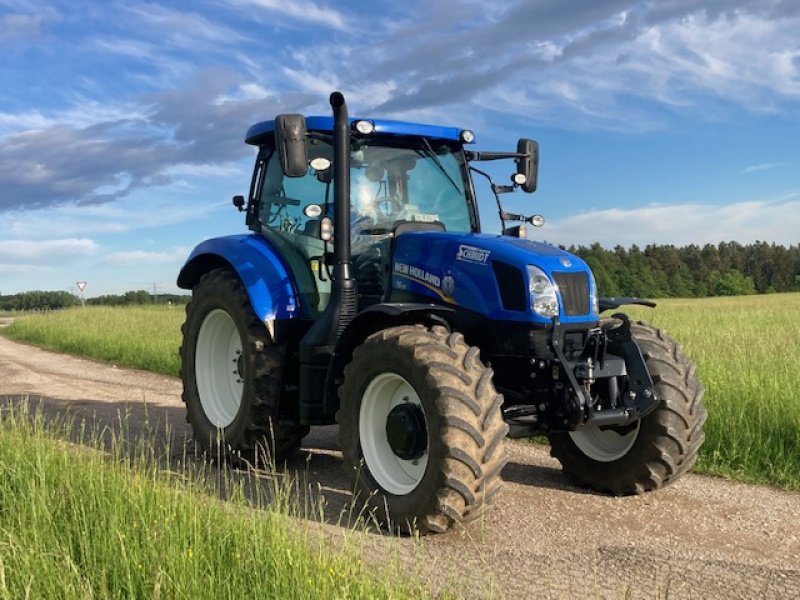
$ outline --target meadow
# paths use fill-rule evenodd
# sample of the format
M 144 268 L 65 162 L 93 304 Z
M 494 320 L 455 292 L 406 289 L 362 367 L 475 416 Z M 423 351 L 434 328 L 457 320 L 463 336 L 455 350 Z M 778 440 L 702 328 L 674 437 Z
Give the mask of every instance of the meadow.
M 166 468 L 149 439 L 108 438 L 109 432 L 83 431 L 78 444 L 66 442 L 66 437 L 75 440 L 76 423 L 48 421 L 23 406 L 5 407 L 0 414 L 0 599 L 37 598 L 83 599 L 90 598 L 369 598 L 409 598 L 427 596 L 421 584 L 401 583 L 396 573 L 383 580 L 374 571 L 362 562 L 359 542 L 345 529 L 336 551 L 310 520 L 288 518 L 292 513 L 291 490 L 285 478 L 270 486 L 269 497 L 251 492 L 262 484 L 247 474 L 223 472 L 221 477 L 193 457 L 179 469 Z
M 80 307 L 19 318 L 9 327 L 0 331 L 5 336 L 15 340 L 70 354 L 92 358 L 123 366 L 147 370 L 167 375 L 178 376 L 180 369 L 180 360 L 178 352 L 181 342 L 180 328 L 185 316 L 184 306 L 159 305 L 155 306 L 109 307 Z
M 683 345 L 686 352 L 696 363 L 699 376 L 706 389 L 705 401 L 709 414 L 705 429 L 707 437 L 694 471 L 724 476 L 748 482 L 773 484 L 789 489 L 800 490 L 800 293 L 734 297 L 659 301 L 657 309 L 638 309 L 626 311 L 666 330 Z
M 626 307 L 626 312 L 664 329 L 680 342 L 697 365 L 698 373 L 706 389 L 705 401 L 709 412 L 705 441 L 695 471 L 746 481 L 771 484 L 791 489 L 800 490 L 800 293 L 718 298 L 659 300 L 657 308 Z M 23 318 L 1 332 L 11 338 L 52 349 L 176 376 L 179 370 L 180 326 L 184 318 L 183 307 L 90 308 L 86 307 Z

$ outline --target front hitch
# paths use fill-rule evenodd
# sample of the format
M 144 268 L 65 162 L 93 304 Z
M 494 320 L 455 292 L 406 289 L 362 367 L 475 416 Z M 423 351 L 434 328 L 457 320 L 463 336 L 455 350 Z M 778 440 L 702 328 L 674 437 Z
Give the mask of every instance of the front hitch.
M 627 315 L 619 313 L 612 316 L 622 322 L 611 329 L 596 332 L 587 342 L 583 359 L 577 362 L 568 360 L 562 347 L 561 325 L 555 320 L 552 343 L 553 350 L 561 364 L 571 388 L 569 411 L 576 416 L 572 420 L 576 429 L 588 426 L 624 426 L 639 420 L 652 412 L 659 404 L 653 381 L 641 352 L 632 335 L 630 321 Z M 595 377 L 602 378 L 627 374 L 628 386 L 621 392 L 618 405 L 599 409 L 589 392 L 587 382 L 593 382 Z M 620 357 L 624 363 L 624 369 L 616 370 L 611 363 L 605 366 L 605 362 L 613 363 L 612 357 Z
M 622 321 L 619 325 L 604 332 L 607 342 L 608 352 L 623 357 L 628 377 L 628 390 L 620 396 L 623 406 L 614 409 L 590 412 L 585 424 L 595 426 L 626 425 L 639 420 L 649 414 L 656 409 L 660 401 L 656 393 L 654 384 L 641 351 L 632 336 L 630 321 L 627 315 L 618 312 L 611 317 Z

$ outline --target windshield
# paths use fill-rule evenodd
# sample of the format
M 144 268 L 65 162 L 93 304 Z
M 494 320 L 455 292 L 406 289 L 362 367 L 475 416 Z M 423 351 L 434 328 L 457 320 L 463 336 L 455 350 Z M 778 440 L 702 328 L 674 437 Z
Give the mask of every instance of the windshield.
M 351 223 L 353 235 L 382 235 L 391 232 L 398 221 L 441 222 L 447 231 L 467 232 L 471 230 L 469 207 L 464 186 L 463 154 L 455 152 L 451 147 L 420 140 L 418 145 L 389 145 L 376 139 L 354 143 L 351 155 Z M 262 186 L 260 216 L 263 225 L 287 233 L 315 235 L 319 215 L 332 214 L 333 188 L 333 166 L 319 172 L 310 166 L 305 176 L 297 178 L 284 177 L 277 154 L 273 153 L 267 163 Z M 318 165 L 317 158 L 333 159 L 333 150 L 328 142 L 311 138 L 309 142 L 309 160 Z M 319 205 L 322 211 L 306 209 L 310 205 Z

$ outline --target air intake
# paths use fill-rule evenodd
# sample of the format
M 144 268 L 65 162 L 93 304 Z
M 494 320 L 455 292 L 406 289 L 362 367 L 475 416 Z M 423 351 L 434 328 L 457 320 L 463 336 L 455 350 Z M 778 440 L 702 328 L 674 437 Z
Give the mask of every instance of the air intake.
M 492 261 L 492 265 L 495 275 L 503 306 L 506 310 L 521 311 L 526 311 L 526 293 L 527 289 L 523 277 L 522 271 L 512 265 L 498 261 Z

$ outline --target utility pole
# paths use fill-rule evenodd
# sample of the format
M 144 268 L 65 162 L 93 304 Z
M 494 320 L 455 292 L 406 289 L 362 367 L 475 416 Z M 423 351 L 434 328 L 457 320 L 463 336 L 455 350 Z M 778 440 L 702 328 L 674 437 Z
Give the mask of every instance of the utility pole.
M 157 302 L 157 292 L 158 286 L 156 282 L 154 282 L 153 285 L 153 304 L 156 304 Z

